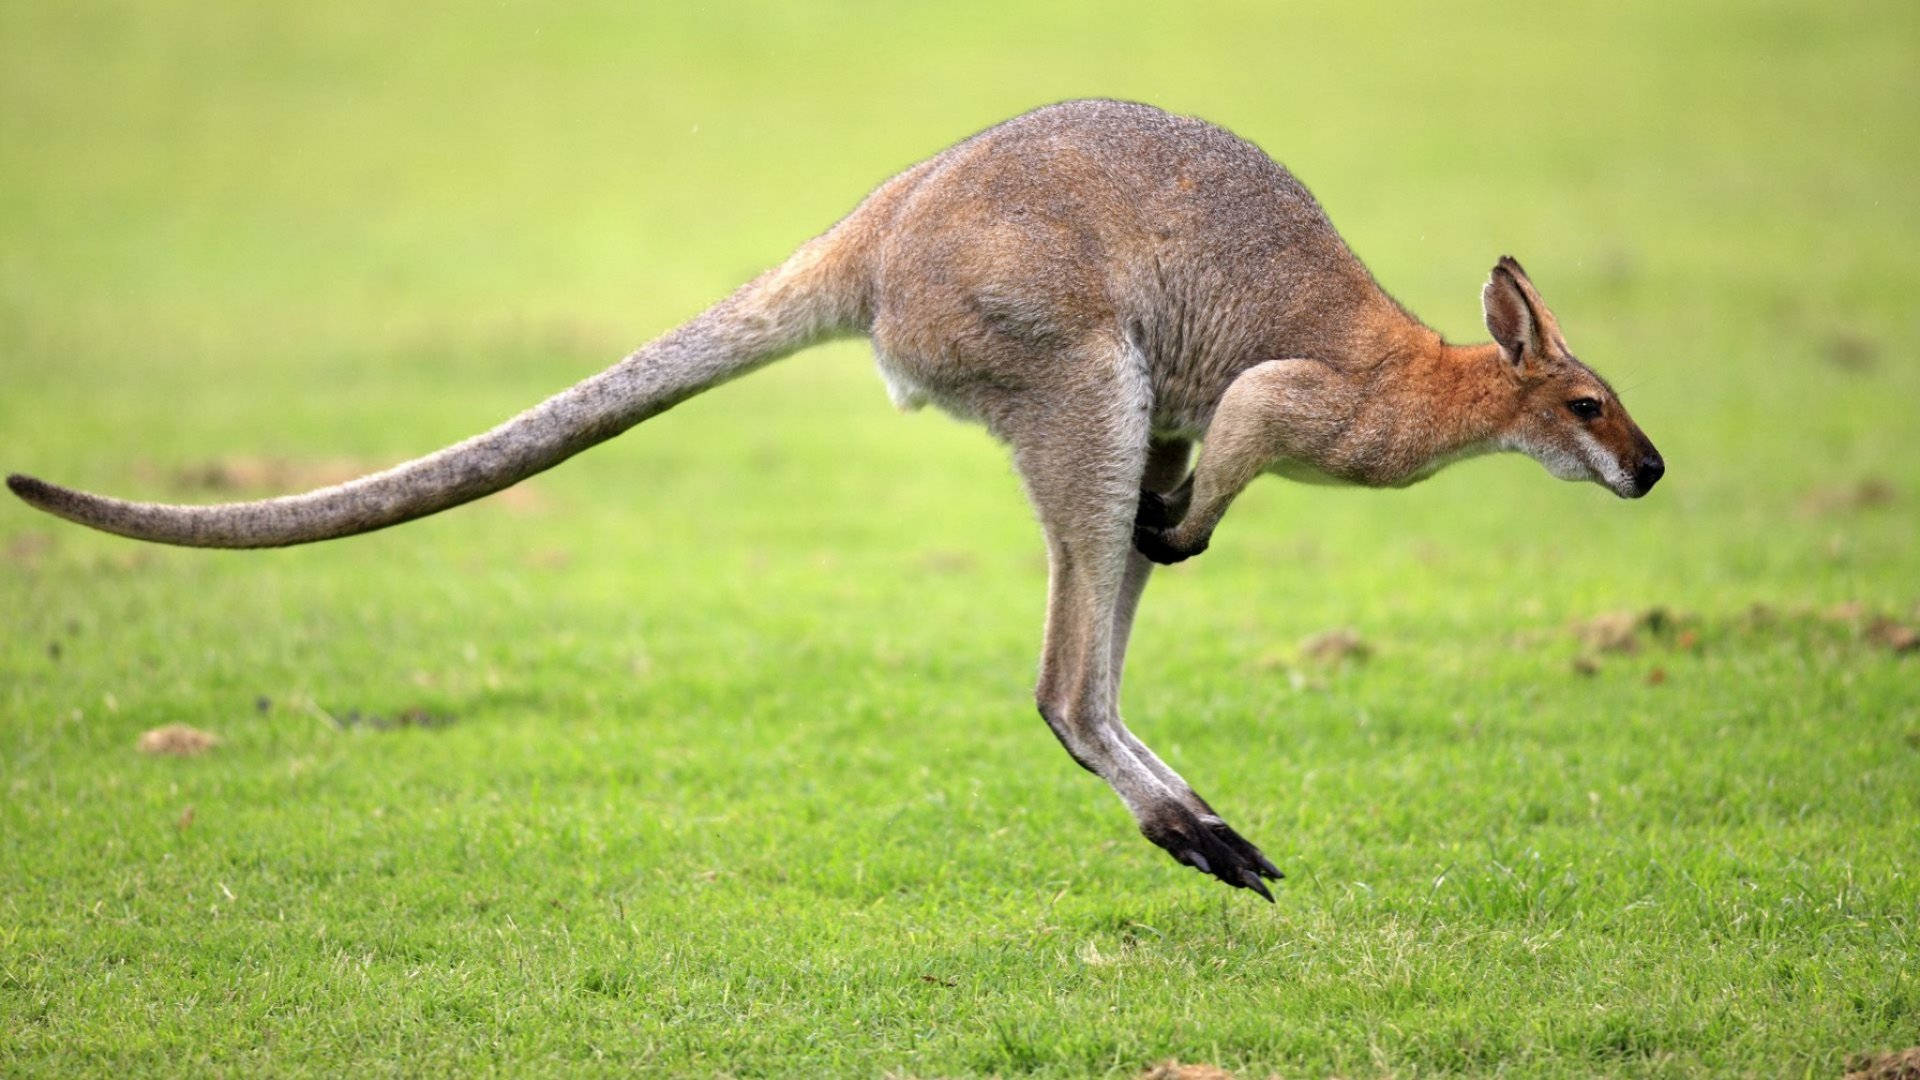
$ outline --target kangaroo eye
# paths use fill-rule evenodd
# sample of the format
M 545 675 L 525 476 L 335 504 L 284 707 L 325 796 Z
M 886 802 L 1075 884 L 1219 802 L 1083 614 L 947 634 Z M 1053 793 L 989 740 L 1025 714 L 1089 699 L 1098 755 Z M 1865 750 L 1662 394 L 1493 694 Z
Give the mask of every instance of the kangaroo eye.
M 1572 413 L 1583 420 L 1589 420 L 1597 418 L 1602 412 L 1601 402 L 1596 399 L 1588 397 L 1574 399 L 1568 402 L 1567 406 Z

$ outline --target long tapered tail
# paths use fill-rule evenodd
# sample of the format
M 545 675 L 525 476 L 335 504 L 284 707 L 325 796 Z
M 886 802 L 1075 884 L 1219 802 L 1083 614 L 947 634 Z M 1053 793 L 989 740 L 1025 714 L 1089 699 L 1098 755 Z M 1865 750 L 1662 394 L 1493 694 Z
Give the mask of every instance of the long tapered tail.
M 246 548 L 285 546 L 360 534 L 418 518 L 494 493 L 610 438 L 700 392 L 848 328 L 844 286 L 828 268 L 816 243 L 698 316 L 610 367 L 482 434 L 381 472 L 306 493 L 256 501 L 206 505 L 177 505 L 127 501 L 74 490 L 15 473 L 7 478 L 8 487 L 26 502 L 49 513 L 100 530 L 142 540 L 197 547 Z

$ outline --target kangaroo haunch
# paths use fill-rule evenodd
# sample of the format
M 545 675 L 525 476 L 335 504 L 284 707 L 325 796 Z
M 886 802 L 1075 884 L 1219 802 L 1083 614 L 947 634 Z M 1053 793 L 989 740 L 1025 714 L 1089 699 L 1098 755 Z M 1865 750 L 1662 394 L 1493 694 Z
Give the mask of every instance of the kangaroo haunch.
M 886 181 L 836 226 L 721 302 L 616 364 L 481 435 L 379 473 L 302 495 L 221 505 L 180 506 L 107 499 L 14 474 L 7 485 L 33 506 L 91 527 L 139 539 L 202 547 L 274 547 L 348 536 L 419 518 L 506 488 L 716 385 L 828 337 L 867 334 L 895 403 L 908 409 L 928 402 L 983 425 L 1009 446 L 1045 533 L 1050 559 L 1049 600 L 1037 697 L 1040 712 L 1073 759 L 1114 787 L 1147 837 L 1181 862 L 1272 899 L 1262 879 L 1282 875 L 1121 722 L 1116 699 L 1132 618 L 1152 566 L 1201 553 L 1234 498 L 1261 472 L 1317 483 L 1404 487 L 1470 455 L 1519 450 L 1562 479 L 1592 480 L 1627 498 L 1643 496 L 1663 474 L 1663 460 L 1604 381 L 1573 357 L 1555 319 L 1518 263 L 1502 257 L 1481 293 L 1491 344 L 1452 346 L 1388 296 L 1340 238 L 1308 190 L 1255 146 L 1215 126 L 1138 104 L 1093 100 L 1046 106 L 984 131 Z

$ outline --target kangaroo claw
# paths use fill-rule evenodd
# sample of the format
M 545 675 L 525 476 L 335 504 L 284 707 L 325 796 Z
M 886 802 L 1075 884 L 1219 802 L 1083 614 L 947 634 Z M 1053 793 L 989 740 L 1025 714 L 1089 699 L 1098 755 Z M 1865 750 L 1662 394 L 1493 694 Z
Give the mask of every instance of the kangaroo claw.
M 1284 873 L 1254 845 L 1217 817 L 1202 816 L 1201 821 L 1227 846 L 1248 862 L 1259 876 L 1275 880 L 1284 879 Z
M 1150 840 L 1167 851 L 1176 861 L 1214 877 L 1232 887 L 1249 889 L 1271 902 L 1275 899 L 1261 878 L 1281 879 L 1282 874 L 1264 854 L 1216 817 L 1198 815 L 1175 802 L 1161 808 L 1142 824 L 1141 831 Z

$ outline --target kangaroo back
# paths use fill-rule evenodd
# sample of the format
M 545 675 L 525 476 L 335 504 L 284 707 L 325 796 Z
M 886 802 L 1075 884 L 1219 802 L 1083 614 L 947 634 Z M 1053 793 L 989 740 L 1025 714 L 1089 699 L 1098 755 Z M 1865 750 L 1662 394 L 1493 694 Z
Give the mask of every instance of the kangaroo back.
M 286 546 L 359 534 L 419 518 L 496 492 L 606 440 L 696 394 L 850 327 L 857 297 L 831 232 L 693 319 L 604 370 L 482 434 L 382 472 L 307 493 L 256 501 L 208 505 L 177 505 L 125 501 L 66 488 L 23 475 L 9 475 L 8 488 L 35 507 L 83 525 L 137 539 L 195 547 L 246 548 Z

